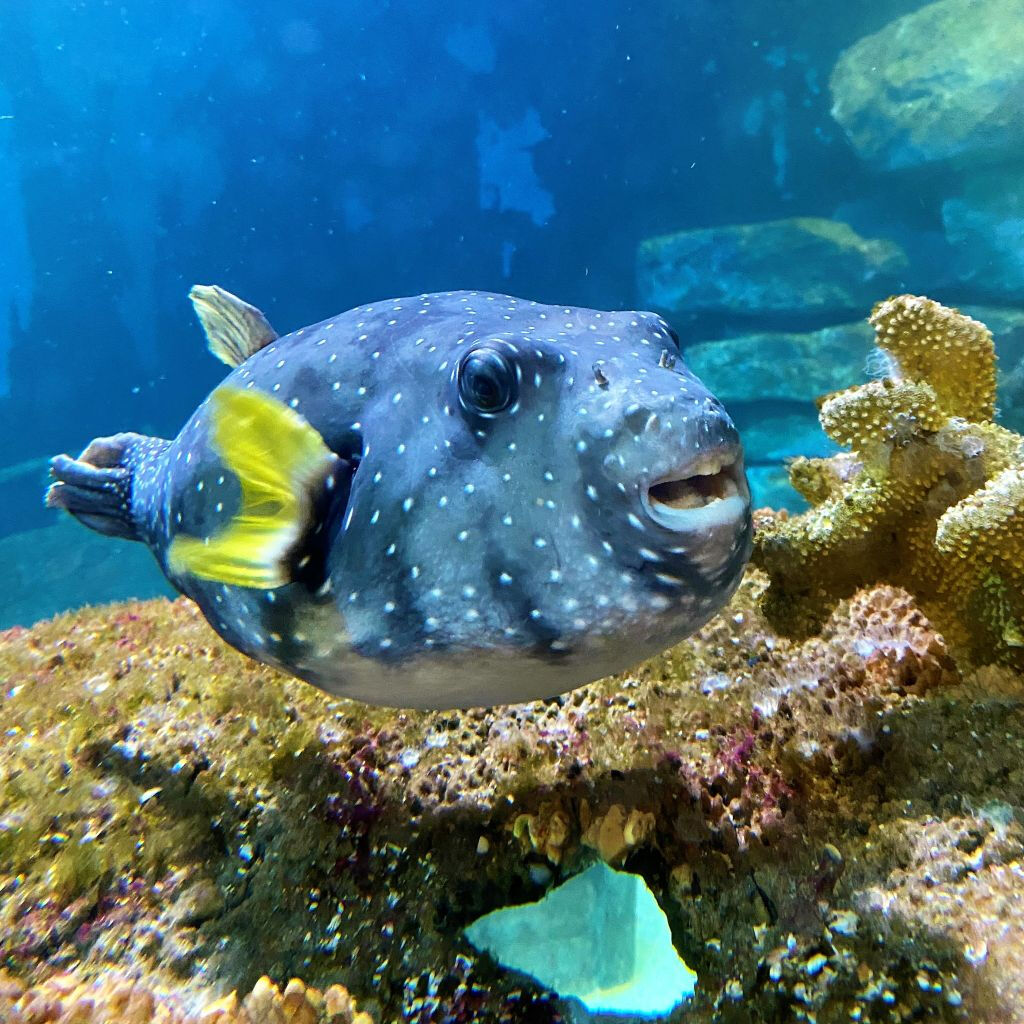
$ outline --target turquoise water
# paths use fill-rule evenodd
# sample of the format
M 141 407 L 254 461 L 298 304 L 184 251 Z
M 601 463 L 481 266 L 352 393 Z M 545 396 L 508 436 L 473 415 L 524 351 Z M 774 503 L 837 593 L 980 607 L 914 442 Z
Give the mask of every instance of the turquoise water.
M 756 578 L 693 642 L 624 677 L 609 672 L 662 649 L 720 608 L 743 570 L 749 524 L 732 434 L 716 403 L 678 370 L 680 357 L 728 409 L 743 441 L 754 505 L 801 510 L 787 465 L 839 451 L 818 425 L 818 397 L 902 371 L 865 321 L 876 301 L 910 291 L 959 308 L 992 328 L 1000 364 L 997 420 L 1024 433 L 1024 6 L 1020 0 L 662 0 L 483 4 L 454 0 L 11 0 L 0 4 L 0 699 L 0 1017 L 51 970 L 99 978 L 124 1008 L 119 971 L 167 986 L 166 1005 L 196 1009 L 236 987 L 253 1014 L 216 1020 L 284 1020 L 282 988 L 297 1021 L 352 1019 L 287 984 L 347 985 L 378 1022 L 702 1021 L 971 1020 L 1020 1024 L 1023 711 L 1018 560 L 992 549 L 1014 541 L 1015 436 L 990 430 L 991 397 L 960 403 L 935 365 L 910 380 L 926 397 L 830 468 L 839 495 L 875 530 L 862 547 L 821 515 L 822 560 L 793 544 L 793 580 L 770 557 L 767 601 Z M 178 446 L 108 442 L 84 467 L 58 463 L 82 513 L 105 469 L 131 467 L 160 543 L 191 537 L 191 596 L 229 647 L 217 643 L 192 603 L 101 611 L 20 631 L 67 608 L 173 593 L 147 548 L 130 540 L 118 491 L 91 523 L 121 535 L 104 538 L 42 504 L 52 457 L 124 430 L 171 439 L 223 377 L 187 297 L 193 284 L 219 285 L 261 308 L 281 335 L 321 322 L 288 349 L 287 391 L 272 338 L 217 397 L 294 444 L 213 443 L 224 470 L 202 475 L 204 424 Z M 349 408 L 374 366 L 402 369 L 421 313 L 442 366 L 410 374 L 378 403 Z M 631 381 L 600 360 L 620 321 L 594 310 L 651 310 L 671 323 L 681 354 L 654 315 L 629 324 L 649 348 Z M 873 471 L 887 458 L 921 484 L 910 532 L 876 511 Z M 233 577 L 230 516 L 237 494 L 278 546 Z M 459 354 L 437 307 L 469 302 L 464 289 L 525 297 L 456 313 L 489 333 Z M 441 709 L 423 714 L 339 700 L 236 657 L 233 647 L 339 693 Z M 871 569 L 892 551 L 893 579 L 831 607 L 854 587 L 858 549 Z M 173 506 L 146 470 L 175 454 L 187 500 Z M 923 545 L 925 523 L 958 500 L 946 547 Z M 360 423 L 385 407 L 389 429 L 370 461 Z M 574 340 L 522 340 L 555 310 Z M 942 377 L 941 430 L 915 416 Z M 385 340 L 351 359 L 355 319 Z M 615 486 L 664 531 L 630 513 L 614 520 Z M 326 392 L 335 421 L 313 430 L 315 404 Z M 559 389 L 570 372 L 587 378 L 569 401 Z M 92 993 L 73 1019 L 99 1020 Z M 976 507 L 964 496 L 998 470 Z M 357 558 L 328 562 L 357 535 Z M 346 380 L 314 376 L 337 359 Z M 269 499 L 290 494 L 294 523 Z M 537 438 L 561 441 L 558 466 Z M 78 999 L 59 976 L 50 995 Z M 810 640 L 785 632 L 825 623 Z
M 86 602 L 163 591 L 144 551 L 103 547 L 40 507 L 47 457 L 125 428 L 170 437 L 220 377 L 185 298 L 193 282 L 219 283 L 263 308 L 280 331 L 290 330 L 373 299 L 451 288 L 489 289 L 549 302 L 661 311 L 676 327 L 689 361 L 726 404 L 743 432 L 756 502 L 799 507 L 785 480 L 785 458 L 831 452 L 816 425 L 814 396 L 864 379 L 872 342 L 862 320 L 876 299 L 907 289 L 978 309 L 996 331 L 1006 377 L 1000 402 L 1004 417 L 1017 415 L 1024 341 L 1024 201 L 1019 190 L 1024 148 L 1013 106 L 1023 75 L 1012 45 L 1020 13 L 1013 3 L 830 3 L 672 2 L 575 4 L 533 0 L 514 5 L 312 2 L 295 5 L 234 0 L 120 4 L 48 0 L 0 9 L 5 58 L 0 74 L 0 301 L 0 567 L 11 584 L 0 597 L 0 627 Z

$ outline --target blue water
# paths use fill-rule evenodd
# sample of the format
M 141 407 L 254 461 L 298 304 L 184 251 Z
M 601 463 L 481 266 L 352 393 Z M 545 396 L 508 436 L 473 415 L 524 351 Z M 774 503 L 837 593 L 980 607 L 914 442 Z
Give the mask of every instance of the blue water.
M 169 437 L 223 373 L 207 353 L 185 295 L 193 282 L 219 283 L 261 307 L 282 332 L 376 298 L 452 288 L 490 289 L 543 300 L 608 308 L 637 307 L 636 251 L 642 239 L 669 231 L 797 216 L 841 216 L 863 233 L 901 240 L 941 235 L 940 206 L 956 176 L 885 175 L 859 157 L 830 112 L 829 74 L 843 48 L 921 5 L 917 0 L 767 4 L 740 0 L 653 0 L 639 4 L 529 0 L 504 5 L 461 2 L 346 2 L 33 0 L 0 8 L 4 58 L 0 72 L 0 303 L 0 542 L 55 524 L 57 516 L 39 507 L 46 455 L 79 450 L 90 438 L 128 428 Z M 36 610 L 76 603 L 91 595 L 82 572 L 67 573 L 58 547 L 32 583 Z M 685 342 L 737 332 L 729 317 L 705 309 L 677 324 Z M 922 254 L 896 285 L 929 289 L 933 267 Z M 24 594 L 0 597 L 0 625 L 28 617 Z M 972 275 L 966 272 L 941 298 L 972 302 Z M 0 557 L 5 570 L 39 549 L 29 540 Z M 744 330 L 789 327 L 776 315 L 755 316 Z M 810 330 L 838 319 L 811 315 L 794 326 Z M 753 406 L 736 418 L 755 423 L 762 412 Z M 148 575 L 131 590 L 158 587 Z

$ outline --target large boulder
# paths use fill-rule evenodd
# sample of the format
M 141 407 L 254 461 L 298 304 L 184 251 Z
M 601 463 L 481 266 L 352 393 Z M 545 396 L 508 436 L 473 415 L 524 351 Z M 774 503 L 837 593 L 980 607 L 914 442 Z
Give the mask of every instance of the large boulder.
M 946 236 L 956 255 L 955 262 L 960 278 L 983 294 L 1024 300 L 1024 172 L 1017 170 L 1009 173 L 997 172 L 973 177 L 958 196 L 946 200 L 941 209 Z M 1024 101 L 1020 115 L 1024 125 Z
M 1024 309 L 985 307 L 966 307 L 965 312 L 986 324 L 992 331 L 995 339 L 998 362 L 997 405 L 997 420 L 1011 429 L 1024 433 Z
M 781 403 L 792 409 L 791 403 L 811 404 L 822 395 L 864 382 L 865 377 L 885 370 L 874 347 L 874 332 L 866 322 L 856 321 L 809 332 L 761 332 L 689 344 L 685 350 L 685 362 L 740 419 L 746 404 Z M 965 305 L 962 311 L 988 325 L 995 339 L 1000 371 L 998 400 L 1003 420 L 1024 424 L 1024 310 L 1004 307 Z
M 737 407 L 735 421 L 743 441 L 747 466 L 783 465 L 786 460 L 799 456 L 824 457 L 836 454 L 839 449 L 822 431 L 816 408 L 809 404 L 780 409 L 764 406 Z
M 747 477 L 751 491 L 753 506 L 757 508 L 785 509 L 791 513 L 801 512 L 809 506 L 806 500 L 794 490 L 789 481 L 788 467 L 782 464 L 747 467 Z
M 753 402 L 812 403 L 818 396 L 862 382 L 869 354 L 874 350 L 874 332 L 866 321 L 857 321 L 806 333 L 788 332 L 757 333 L 688 345 L 685 351 L 685 362 L 727 406 Z
M 723 226 L 682 231 L 645 240 L 638 246 L 638 288 L 644 305 L 677 314 L 719 313 L 739 316 L 792 313 L 799 316 L 861 312 L 890 287 L 908 261 L 900 246 L 887 240 L 862 238 L 848 224 L 823 218 L 803 217 L 760 223 Z
M 1022 94 L 1024 83 L 1024 5 L 1017 0 L 941 0 L 894 21 L 876 33 L 861 39 L 841 55 L 831 75 L 832 112 L 861 158 L 885 170 L 953 159 L 973 164 L 988 155 L 1021 148 Z
M 47 526 L 16 532 L 0 537 L 0 578 L 4 581 L 0 597 L 0 631 L 13 626 L 26 626 L 38 620 L 72 608 L 137 597 L 171 596 L 173 592 L 150 553 L 143 545 L 120 539 L 105 538 L 84 528 L 69 517 L 47 513 L 46 520 L 56 520 Z

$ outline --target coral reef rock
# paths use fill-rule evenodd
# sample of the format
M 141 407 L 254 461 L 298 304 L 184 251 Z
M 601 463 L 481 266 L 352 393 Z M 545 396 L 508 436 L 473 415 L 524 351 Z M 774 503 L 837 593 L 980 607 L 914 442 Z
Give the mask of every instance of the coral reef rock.
M 861 158 L 881 168 L 894 169 L 951 159 L 970 164 L 1022 148 L 1020 96 L 1024 85 L 1024 6 L 1012 0 L 941 0 L 902 17 L 854 44 L 840 56 L 831 76 L 832 112 Z
M 0 970 L 0 1019 L 8 1024 L 180 1024 L 360 1024 L 374 1024 L 369 1014 L 358 1011 L 348 992 L 341 986 L 333 985 L 322 993 L 293 978 L 282 991 L 266 977 L 259 979 L 252 991 L 241 1000 L 233 993 L 199 1008 L 192 1007 L 189 1000 L 164 988 L 153 988 L 113 971 L 92 982 L 82 981 L 73 974 L 54 975 L 38 986 L 28 988 Z
M 97 1023 L 151 1013 L 155 1021 L 331 1021 L 353 1011 L 339 987 L 376 1021 L 535 1024 L 568 1019 L 556 995 L 472 948 L 464 928 L 491 911 L 535 901 L 600 860 L 642 877 L 667 917 L 676 951 L 698 976 L 684 1017 L 699 1024 L 921 1020 L 1022 1024 L 1024 916 L 1024 684 L 1013 668 L 958 666 L 931 618 L 904 589 L 879 585 L 837 602 L 817 635 L 802 641 L 777 634 L 761 610 L 768 578 L 752 569 L 728 609 L 689 640 L 633 671 L 544 702 L 459 712 L 402 712 L 339 700 L 246 659 L 222 643 L 188 601 L 155 601 L 84 610 L 0 635 L 4 738 L 0 756 L 0 1019 Z
M 769 313 L 789 313 L 802 317 L 812 314 L 852 312 L 867 305 L 906 266 L 906 256 L 898 245 L 884 239 L 864 239 L 847 224 L 822 218 L 805 217 L 766 222 L 688 230 L 643 241 L 638 248 L 637 273 L 642 304 L 675 314 L 720 313 L 747 316 Z
M 995 355 L 991 334 L 983 324 L 925 298 L 904 295 L 879 304 L 870 319 L 889 365 L 885 377 L 829 395 L 820 402 L 820 421 L 827 436 L 850 450 L 828 459 L 797 459 L 791 466 L 791 482 L 813 507 L 798 517 L 769 513 L 760 515 L 753 561 L 767 571 L 771 581 L 765 607 L 778 628 L 800 634 L 816 629 L 836 601 L 863 586 L 884 581 L 907 587 L 965 659 L 978 664 L 996 662 L 1024 666 L 1024 438 L 993 422 L 996 393 Z

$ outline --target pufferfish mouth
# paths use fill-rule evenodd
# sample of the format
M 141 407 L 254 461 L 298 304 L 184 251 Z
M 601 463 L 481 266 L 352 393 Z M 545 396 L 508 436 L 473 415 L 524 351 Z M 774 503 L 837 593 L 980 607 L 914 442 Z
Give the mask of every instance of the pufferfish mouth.
M 712 526 L 743 518 L 749 503 L 749 491 L 737 452 L 718 450 L 704 454 L 697 460 L 647 486 L 644 492 L 644 505 L 649 515 L 662 526 L 674 530 L 688 530 Z

